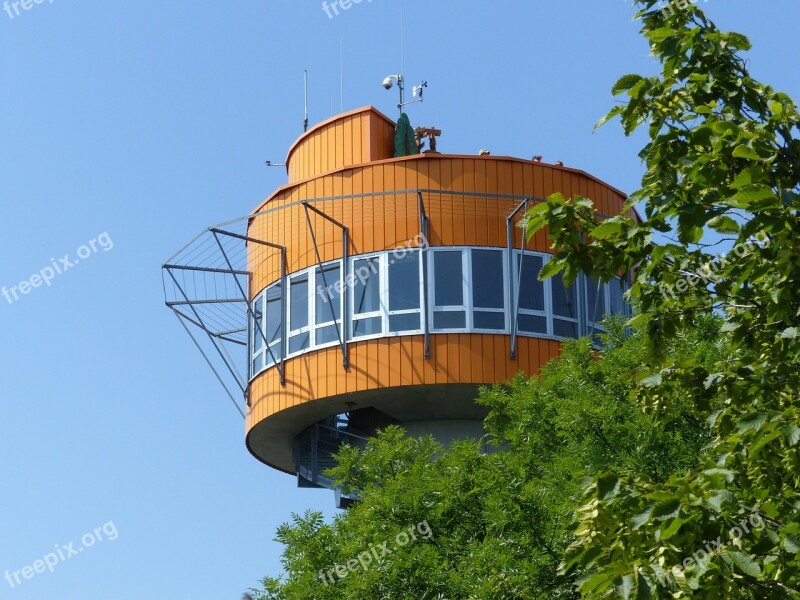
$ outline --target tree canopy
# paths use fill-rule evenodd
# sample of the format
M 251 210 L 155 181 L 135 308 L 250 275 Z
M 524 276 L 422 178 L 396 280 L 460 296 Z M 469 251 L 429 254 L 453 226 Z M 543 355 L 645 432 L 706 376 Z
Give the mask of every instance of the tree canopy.
M 625 75 L 612 90 L 625 99 L 602 122 L 619 117 L 627 134 L 647 126 L 650 140 L 640 154 L 646 168 L 641 188 L 629 200 L 645 206 L 643 223 L 623 215 L 601 221 L 588 199 L 554 196 L 530 212 L 529 234 L 547 226 L 557 254 L 546 275 L 563 270 L 568 280 L 582 270 L 607 278 L 620 272 L 636 274 L 630 296 L 641 307 L 636 321 L 646 327 L 652 351 L 635 389 L 641 408 L 657 415 L 670 415 L 670 405 L 687 397 L 699 411 L 716 405 L 709 420 L 712 436 L 697 467 L 661 482 L 642 476 L 602 475 L 587 487 L 573 542 L 560 572 L 580 572 L 580 588 L 586 597 L 602 597 L 783 598 L 798 596 L 800 528 L 798 391 L 800 387 L 798 323 L 800 315 L 800 253 L 798 217 L 800 206 L 799 115 L 793 99 L 752 78 L 744 54 L 751 46 L 745 35 L 721 32 L 695 4 L 684 2 L 665 11 L 655 0 L 637 1 L 642 30 L 662 68 L 659 76 Z M 695 327 L 699 318 L 719 312 L 725 317 L 721 332 L 730 341 L 731 351 L 708 368 L 660 351 L 679 332 Z M 732 248 L 723 258 L 703 239 L 706 232 L 715 231 Z M 659 234 L 675 236 L 669 243 L 658 243 Z M 752 519 L 764 527 L 742 529 Z
M 621 324 L 615 324 L 600 357 L 587 339 L 566 343 L 562 358 L 549 364 L 540 375 L 531 379 L 520 376 L 508 384 L 483 389 L 479 401 L 490 407 L 486 439 L 458 442 L 446 450 L 430 438 L 409 439 L 400 428 L 388 428 L 361 450 L 345 447 L 339 455 L 339 466 L 330 472 L 347 492 L 359 496 L 359 502 L 328 524 L 317 513 L 306 513 L 280 528 L 277 538 L 284 546 L 284 579 L 266 579 L 259 600 L 330 599 L 562 599 L 578 598 L 574 575 L 556 573 L 571 538 L 570 524 L 581 499 L 582 479 L 606 470 L 664 482 L 671 474 L 696 465 L 699 451 L 710 438 L 704 414 L 696 414 L 690 401 L 670 406 L 670 415 L 657 418 L 640 410 L 631 394 L 635 382 L 627 375 L 640 365 L 648 352 L 643 334 L 626 339 Z M 719 321 L 709 318 L 700 329 L 674 342 L 669 352 L 708 364 L 726 354 L 718 337 Z M 398 536 L 423 522 L 431 537 L 419 536 L 408 544 L 398 544 Z

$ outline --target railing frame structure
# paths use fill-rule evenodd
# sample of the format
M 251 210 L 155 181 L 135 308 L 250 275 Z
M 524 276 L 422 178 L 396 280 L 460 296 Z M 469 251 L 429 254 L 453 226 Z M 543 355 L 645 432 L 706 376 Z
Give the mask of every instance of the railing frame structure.
M 428 266 L 430 219 L 426 211 L 425 198 L 435 194 L 470 198 L 499 199 L 519 202 L 507 217 L 507 246 L 509 257 L 513 259 L 514 231 L 531 205 L 546 201 L 537 197 L 437 189 L 421 188 L 325 197 L 298 201 L 267 209 L 205 229 L 165 262 L 162 269 L 166 305 L 173 311 L 243 418 L 244 413 L 224 376 L 192 331 L 192 327 L 202 330 L 250 407 L 250 378 L 243 373 L 239 361 L 235 361 L 225 345 L 248 348 L 256 333 L 279 369 L 281 384 L 285 385 L 285 363 L 287 352 L 287 327 L 281 327 L 280 357 L 275 355 L 269 345 L 266 332 L 254 315 L 253 299 L 260 290 L 252 290 L 253 273 L 248 269 L 247 252 L 249 244 L 258 244 L 280 253 L 280 271 L 282 316 L 286 315 L 288 264 L 287 247 L 274 241 L 255 238 L 248 234 L 248 226 L 255 219 L 294 207 L 303 207 L 309 235 L 313 243 L 318 267 L 322 269 L 323 263 L 311 214 L 323 218 L 342 231 L 342 276 L 346 282 L 351 229 L 315 206 L 325 202 L 390 196 L 415 195 L 421 240 L 423 289 L 422 308 L 424 316 L 429 313 Z M 201 291 L 195 281 L 193 289 L 188 289 L 186 275 L 209 277 L 221 276 L 233 283 L 234 297 Z M 519 285 L 515 297 L 512 291 L 508 299 L 512 314 L 510 359 L 516 360 L 519 307 Z M 341 327 L 337 324 L 337 334 L 342 356 L 342 369 L 349 369 L 349 352 L 346 325 L 343 321 Z M 430 323 L 424 318 L 424 360 L 431 359 Z M 585 331 L 584 290 L 580 289 L 578 295 L 579 331 Z M 510 290 L 514 289 L 514 263 L 509 259 Z M 342 307 L 347 307 L 347 286 L 342 287 Z M 216 317 L 201 313 L 219 307 Z M 526 240 L 523 234 L 520 250 L 524 256 L 526 249 Z M 232 326 L 220 327 L 220 321 L 226 321 Z M 256 323 L 257 332 L 251 330 L 251 323 Z M 238 243 L 242 246 L 231 248 L 230 243 Z M 224 309 L 228 314 L 220 318 Z

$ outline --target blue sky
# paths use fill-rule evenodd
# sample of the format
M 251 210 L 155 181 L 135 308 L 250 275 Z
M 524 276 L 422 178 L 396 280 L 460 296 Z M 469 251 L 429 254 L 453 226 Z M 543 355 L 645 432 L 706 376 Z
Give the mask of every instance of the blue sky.
M 294 479 L 261 466 L 244 448 L 242 421 L 163 301 L 159 264 L 204 227 L 246 214 L 286 178 L 283 170 L 264 168 L 264 160 L 280 161 L 303 128 L 302 69 L 309 68 L 311 124 L 340 111 L 372 104 L 394 117 L 396 96 L 380 87 L 383 77 L 400 69 L 400 0 L 365 0 L 330 20 L 317 0 L 210 2 L 170 1 L 46 0 L 13 17 L 0 11 L 0 234 L 5 252 L 0 263 L 0 286 L 11 287 L 78 251 L 87 258 L 11 303 L 0 296 L 0 327 L 2 360 L 0 574 L 21 569 L 98 531 L 105 540 L 14 587 L 0 579 L 0 599 L 235 599 L 264 575 L 280 573 L 280 546 L 272 540 L 277 526 L 308 507 L 334 513 L 332 493 L 296 489 Z M 624 138 L 613 123 L 594 135 L 592 125 L 612 104 L 609 89 L 621 74 L 654 70 L 627 1 L 556 0 L 472 2 L 405 0 L 406 79 L 429 82 L 425 103 L 409 109 L 412 123 L 443 129 L 438 148 L 447 153 L 474 153 L 481 149 L 529 158 L 535 154 L 585 170 L 626 191 L 635 190 L 642 170 L 637 156 L 642 137 Z M 749 34 L 756 48 L 750 55 L 752 74 L 797 98 L 800 6 L 795 0 L 769 0 L 756 6 L 749 0 L 707 0 L 705 10 L 720 26 Z M 340 100 L 340 43 L 344 45 L 343 93 Z

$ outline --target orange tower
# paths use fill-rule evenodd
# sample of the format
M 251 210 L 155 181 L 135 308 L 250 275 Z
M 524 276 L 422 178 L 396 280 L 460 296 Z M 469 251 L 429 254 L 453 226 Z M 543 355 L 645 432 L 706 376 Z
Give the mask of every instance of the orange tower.
M 605 216 L 624 211 L 624 194 L 582 171 L 532 160 L 488 155 L 449 155 L 433 151 L 395 158 L 395 123 L 371 106 L 333 117 L 308 131 L 291 146 L 286 162 L 289 181 L 243 219 L 207 230 L 164 265 L 169 304 L 189 330 L 199 328 L 206 332 L 212 353 L 226 365 L 217 376 L 232 375 L 246 398 L 246 441 L 251 454 L 270 466 L 298 476 L 301 485 L 331 487 L 323 473 L 341 442 L 360 444 L 382 426 L 400 424 L 412 435 L 431 433 L 443 442 L 482 435 L 483 409 L 474 403 L 478 387 L 508 380 L 519 372 L 530 376 L 559 353 L 560 339 L 597 334 L 605 314 L 629 312 L 622 295 L 628 283 L 619 280 L 604 284 L 583 278 L 567 289 L 558 276 L 541 283 L 536 276 L 549 259 L 549 245 L 543 232 L 526 242 L 519 224 L 527 208 L 556 192 L 590 198 Z M 224 345 L 237 346 L 241 355 L 235 360 Z M 235 371 L 246 361 L 246 372 Z

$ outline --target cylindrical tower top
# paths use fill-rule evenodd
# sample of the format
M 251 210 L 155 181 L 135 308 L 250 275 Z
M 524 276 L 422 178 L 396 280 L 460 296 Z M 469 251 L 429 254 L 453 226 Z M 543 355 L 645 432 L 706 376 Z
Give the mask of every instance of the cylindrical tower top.
M 305 133 L 293 144 L 288 153 L 286 161 L 289 183 L 295 183 L 339 169 L 368 163 L 393 157 L 394 122 L 375 108 L 369 106 L 335 116 L 317 125 Z

